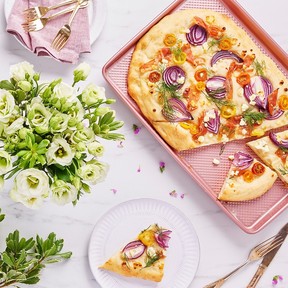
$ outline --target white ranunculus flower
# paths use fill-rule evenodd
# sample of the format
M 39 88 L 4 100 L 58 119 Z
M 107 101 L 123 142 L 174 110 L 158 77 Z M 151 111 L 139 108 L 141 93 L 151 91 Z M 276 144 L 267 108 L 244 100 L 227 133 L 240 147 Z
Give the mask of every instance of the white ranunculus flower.
M 83 179 L 85 181 L 90 182 L 94 184 L 98 183 L 104 180 L 108 172 L 109 166 L 105 163 L 93 161 L 95 162 L 92 164 L 87 164 L 82 166 L 78 169 L 78 173 L 79 177 Z
M 2 175 L 6 173 L 12 169 L 12 161 L 11 157 L 9 153 L 5 151 L 0 151 L 0 175 Z
M 58 164 L 63 166 L 67 166 L 70 165 L 75 154 L 72 150 L 70 146 L 65 139 L 64 139 L 59 136 L 55 136 L 57 137 L 54 137 L 50 147 L 48 149 L 46 153 L 46 156 L 48 165 L 54 164 Z
M 79 64 L 73 72 L 74 76 L 74 82 L 77 82 L 86 80 L 91 70 L 91 69 L 90 65 L 85 62 L 84 62 L 80 64 Z
M 0 89 L 0 122 L 4 123 L 8 123 L 10 117 L 11 117 L 14 110 L 15 104 L 15 100 L 12 94 L 6 90 L 2 89 Z
M 25 80 L 26 73 L 27 74 L 31 77 L 33 77 L 35 73 L 33 65 L 25 61 L 11 66 L 10 69 L 10 74 L 12 78 L 18 82 L 19 81 Z
M 49 179 L 45 172 L 34 168 L 30 168 L 22 171 L 15 177 L 13 189 L 10 192 L 10 196 L 13 201 L 19 202 L 23 204 L 28 208 L 37 209 L 42 205 L 44 198 L 48 197 L 49 193 Z
M 52 190 L 51 198 L 52 196 L 52 201 L 59 205 L 64 205 L 72 202 L 76 200 L 77 198 L 78 191 L 77 191 L 76 187 L 69 183 L 62 180 L 56 180 L 51 186 L 51 192 Z
M 88 84 L 82 93 L 82 100 L 85 104 L 90 105 L 97 103 L 98 100 L 106 100 L 105 92 L 105 88 L 103 87 L 96 86 L 95 84 L 91 83 L 92 84 Z
M 104 152 L 104 146 L 100 143 L 98 141 L 94 141 L 92 142 L 87 145 L 88 151 L 91 155 L 101 157 L 99 156 L 103 156 Z
M 69 102 L 74 102 L 74 101 L 76 97 L 75 89 L 72 86 L 62 82 L 58 84 L 54 87 L 53 93 L 53 97 L 57 98 L 58 99 L 64 99 Z
M 20 116 L 22 117 L 20 117 L 14 121 L 8 126 L 5 129 L 5 133 L 8 137 L 9 136 L 13 134 L 19 130 L 23 128 L 23 125 L 25 121 L 24 117 Z

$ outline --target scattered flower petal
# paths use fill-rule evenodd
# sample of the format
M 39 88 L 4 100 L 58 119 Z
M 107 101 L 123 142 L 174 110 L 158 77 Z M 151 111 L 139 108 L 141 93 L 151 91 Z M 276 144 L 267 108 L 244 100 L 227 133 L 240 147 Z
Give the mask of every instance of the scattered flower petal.
M 173 197 L 177 198 L 178 194 L 177 194 L 176 190 L 174 190 L 170 192 L 169 195 Z
M 142 129 L 135 124 L 133 124 L 133 130 L 135 135 L 137 135 L 140 131 Z
M 141 172 L 141 169 L 140 164 L 137 170 L 138 173 Z
M 180 196 L 182 200 L 183 199 L 184 199 L 185 194 L 184 193 L 180 195 L 182 196 Z
M 119 148 L 123 148 L 124 147 L 123 142 L 124 141 L 120 141 L 118 145 L 116 146 Z
M 165 162 L 161 161 L 159 163 L 159 168 L 161 173 L 163 173 L 165 169 Z
M 113 193 L 114 194 L 118 193 L 117 192 L 117 189 L 113 188 L 111 189 L 110 189 Z
M 275 286 L 280 282 L 283 280 L 283 276 L 279 275 L 275 275 L 272 280 L 272 285 Z

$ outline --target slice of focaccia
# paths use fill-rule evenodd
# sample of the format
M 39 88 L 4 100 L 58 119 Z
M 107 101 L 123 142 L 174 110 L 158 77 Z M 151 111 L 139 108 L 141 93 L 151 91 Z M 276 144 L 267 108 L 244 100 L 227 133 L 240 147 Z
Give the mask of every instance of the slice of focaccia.
M 224 201 L 239 201 L 250 200 L 255 199 L 261 196 L 269 190 L 273 185 L 277 178 L 277 174 L 271 169 L 248 154 L 241 152 L 235 153 L 233 162 L 230 168 L 221 190 L 218 196 L 218 199 Z
M 163 228 L 154 223 L 146 229 L 139 233 L 137 239 L 125 245 L 123 249 L 118 252 L 102 265 L 99 268 L 111 271 L 124 276 L 130 277 L 134 277 L 152 281 L 159 282 L 162 280 L 164 273 L 164 263 L 166 255 L 166 248 L 167 250 L 171 231 Z
M 269 136 L 268 136 L 246 143 L 259 157 L 262 161 L 277 173 L 279 177 L 284 183 L 286 185 L 288 185 L 288 130 L 277 133 L 269 133 Z

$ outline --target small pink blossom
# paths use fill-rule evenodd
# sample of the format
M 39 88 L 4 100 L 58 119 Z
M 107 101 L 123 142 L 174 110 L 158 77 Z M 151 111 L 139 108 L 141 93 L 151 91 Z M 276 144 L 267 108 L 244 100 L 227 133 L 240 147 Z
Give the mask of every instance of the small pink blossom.
M 141 169 L 140 164 L 137 170 L 138 173 L 141 172 Z
M 174 190 L 170 192 L 169 195 L 173 197 L 177 198 L 178 194 L 177 194 L 176 190 Z
M 135 135 L 137 135 L 140 131 L 142 129 L 135 124 L 133 124 L 133 130 Z
M 118 193 L 117 192 L 117 189 L 113 188 L 111 189 L 110 189 L 113 193 L 114 194 Z
M 165 162 L 161 161 L 159 163 L 159 168 L 161 173 L 163 173 L 165 169 Z
M 275 286 L 280 282 L 283 280 L 283 276 L 279 275 L 275 275 L 272 280 L 272 285 Z

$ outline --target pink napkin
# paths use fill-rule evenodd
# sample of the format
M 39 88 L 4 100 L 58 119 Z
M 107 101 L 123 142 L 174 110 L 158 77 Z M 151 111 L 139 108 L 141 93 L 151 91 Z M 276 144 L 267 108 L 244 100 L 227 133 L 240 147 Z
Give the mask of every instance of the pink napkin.
M 60 2 L 57 0 L 16 0 L 8 19 L 7 24 L 7 32 L 17 37 L 20 42 L 30 50 L 39 56 L 50 56 L 60 61 L 75 64 L 78 60 L 81 53 L 87 53 L 91 52 L 89 28 L 88 10 L 87 8 L 79 9 L 77 14 L 74 19 L 71 26 L 72 33 L 66 45 L 62 50 L 58 52 L 51 47 L 51 44 L 54 38 L 62 26 L 68 22 L 71 13 L 66 14 L 56 18 L 47 23 L 43 30 L 27 33 L 23 29 L 21 24 L 25 22 L 23 15 L 23 10 L 31 7 L 40 6 L 49 6 Z M 65 9 L 70 6 L 63 6 L 57 9 L 49 11 L 44 17 L 46 17 L 59 11 Z

